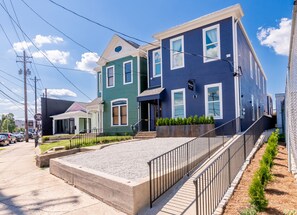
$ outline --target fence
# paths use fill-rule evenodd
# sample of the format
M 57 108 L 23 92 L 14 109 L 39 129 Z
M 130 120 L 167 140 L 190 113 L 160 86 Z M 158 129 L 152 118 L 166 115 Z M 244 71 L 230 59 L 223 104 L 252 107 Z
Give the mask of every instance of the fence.
M 78 148 L 85 144 L 94 143 L 98 143 L 99 139 L 99 138 L 102 134 L 102 130 L 100 129 L 93 129 L 91 130 L 84 130 L 80 132 L 80 134 L 75 135 L 70 139 L 70 143 L 69 148 Z
M 186 175 L 187 175 L 196 167 L 200 164 L 206 159 L 210 157 L 216 150 L 222 146 L 236 133 L 236 129 L 239 124 L 240 119 L 236 118 L 188 142 L 165 153 L 153 159 L 148 162 L 149 170 L 150 198 L 150 206 L 151 208 L 154 201 L 155 201 L 163 194 L 179 181 Z
M 274 120 L 267 116 L 263 116 L 252 125 L 242 134 L 229 146 L 217 155 L 216 159 L 206 166 L 204 166 L 202 171 L 194 180 L 196 196 L 196 215 L 205 215 L 212 214 L 215 210 L 233 181 L 247 157 L 252 150 L 255 144 L 263 131 L 273 127 L 274 125 Z

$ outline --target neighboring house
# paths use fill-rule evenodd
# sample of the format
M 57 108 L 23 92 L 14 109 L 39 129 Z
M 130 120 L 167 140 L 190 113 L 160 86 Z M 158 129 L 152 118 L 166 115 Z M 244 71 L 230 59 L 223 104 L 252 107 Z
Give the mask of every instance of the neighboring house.
M 94 132 L 103 132 L 100 128 L 102 123 L 100 121 L 100 114 L 101 100 L 98 98 L 89 103 L 78 102 L 74 102 L 65 112 L 60 114 L 51 116 L 53 118 L 52 125 L 53 130 L 53 134 L 74 134 Z
M 148 88 L 136 98 L 141 107 L 147 107 L 148 111 L 149 130 L 155 130 L 155 125 L 157 118 L 162 117 L 174 118 L 198 115 L 214 116 L 216 126 L 220 125 L 238 117 L 241 117 L 241 129 L 245 129 L 262 116 L 267 108 L 266 77 L 264 72 L 240 19 L 244 16 L 241 6 L 237 4 L 219 11 L 209 14 L 154 35 L 156 41 L 140 48 L 147 52 L 148 64 L 148 70 L 147 74 Z
M 43 97 L 41 99 L 41 103 L 42 123 L 42 135 L 53 135 L 53 118 L 49 117 L 51 116 L 61 114 L 65 112 L 74 102 L 75 101 L 69 101 L 65 100 L 55 99 Z
M 131 127 L 137 125 L 140 119 L 147 119 L 147 107 L 140 107 L 135 98 L 147 87 L 147 66 L 145 52 L 139 49 L 139 45 L 124 39 L 117 35 L 114 35 L 103 53 L 97 63 L 100 66 L 96 68 L 98 80 L 98 98 L 100 98 L 104 104 L 102 107 L 103 113 L 102 125 L 104 133 L 131 133 L 132 131 Z
M 285 93 L 277 93 L 279 94 L 275 94 L 276 102 L 275 100 L 276 106 L 276 120 L 277 124 L 276 126 L 280 131 L 280 133 L 282 133 L 284 132 L 285 118 L 284 116 L 285 112 L 285 107 L 284 109 L 285 101 Z

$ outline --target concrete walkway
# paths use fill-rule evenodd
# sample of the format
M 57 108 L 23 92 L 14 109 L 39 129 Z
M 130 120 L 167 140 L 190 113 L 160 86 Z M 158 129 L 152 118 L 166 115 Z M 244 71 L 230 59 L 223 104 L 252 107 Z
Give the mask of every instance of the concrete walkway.
M 26 143 L 25 142 L 13 144 L 4 148 L 6 150 L 0 150 L 0 215 L 6 215 L 10 214 L 25 215 L 33 214 L 44 215 L 58 215 L 63 214 L 72 215 L 89 214 L 112 215 L 123 215 L 124 213 L 120 212 L 100 201 L 77 189 L 67 184 L 62 180 L 50 174 L 48 168 L 44 169 L 40 169 L 35 166 L 35 153 L 33 141 Z

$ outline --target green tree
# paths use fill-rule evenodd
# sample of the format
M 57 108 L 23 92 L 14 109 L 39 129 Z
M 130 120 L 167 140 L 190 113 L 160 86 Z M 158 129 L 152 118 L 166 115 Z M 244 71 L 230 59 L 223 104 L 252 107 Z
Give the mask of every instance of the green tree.
M 6 132 L 12 132 L 14 131 L 16 127 L 14 117 L 15 116 L 11 113 L 10 113 L 6 115 L 4 114 L 2 115 L 1 126 L 1 131 Z

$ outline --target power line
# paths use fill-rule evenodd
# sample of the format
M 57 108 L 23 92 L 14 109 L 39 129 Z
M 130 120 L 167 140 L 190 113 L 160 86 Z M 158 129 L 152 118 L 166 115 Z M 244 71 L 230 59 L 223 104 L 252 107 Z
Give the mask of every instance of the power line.
M 38 77 L 41 81 L 40 84 L 41 82 L 41 87 L 44 88 L 43 83 L 40 77 L 39 71 L 37 69 L 35 65 L 35 62 L 33 58 L 32 57 L 32 61 L 35 68 L 35 70 L 33 70 L 33 68 L 31 64 L 32 71 L 37 71 L 36 72 L 38 76 Z M 14 14 L 16 18 L 16 20 L 19 26 L 21 26 L 16 12 L 14 6 L 12 2 L 12 0 L 10 0 L 10 3 L 13 10 Z M 32 53 L 29 46 L 27 47 L 30 54 L 31 56 L 32 54 Z M 24 39 L 25 42 L 26 40 L 24 36 L 24 34 L 22 34 L 22 35 Z
M 16 24 L 18 27 L 28 39 L 39 52 L 48 60 L 50 64 L 52 64 L 61 75 L 74 87 L 82 94 L 89 99 L 92 100 L 90 97 L 81 90 L 70 80 L 56 67 L 55 66 L 49 59 L 46 55 L 46 54 L 41 51 L 36 45 L 22 29 L 11 16 L 7 10 L 6 11 L 2 4 L 0 4 L 3 10 L 8 14 Z
M 24 98 L 16 93 L 14 92 L 10 89 L 4 84 L 0 81 L 0 84 L 4 87 L 9 91 L 15 95 L 15 96 L 19 97 L 19 98 L 24 100 Z

